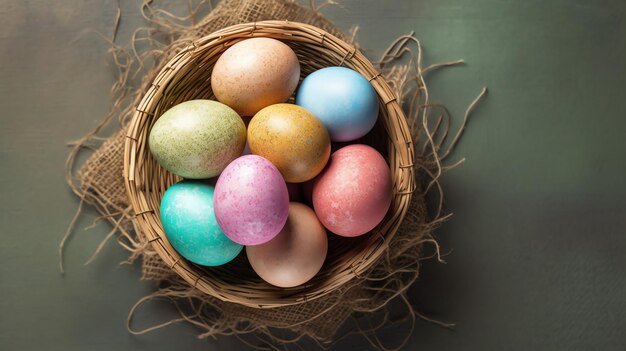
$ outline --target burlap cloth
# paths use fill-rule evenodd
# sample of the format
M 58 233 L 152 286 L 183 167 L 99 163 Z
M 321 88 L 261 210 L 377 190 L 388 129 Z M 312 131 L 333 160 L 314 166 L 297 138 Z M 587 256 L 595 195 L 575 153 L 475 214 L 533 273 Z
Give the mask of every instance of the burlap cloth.
M 185 321 L 197 325 L 201 331 L 199 336 L 235 335 L 239 337 L 254 335 L 259 340 L 252 345 L 276 348 L 287 343 L 298 343 L 304 335 L 326 347 L 346 333 L 338 335 L 341 325 L 348 332 L 359 332 L 379 349 L 400 349 L 406 338 L 391 345 L 383 345 L 375 335 L 378 329 L 405 323 L 408 338 L 416 316 L 424 318 L 413 309 L 407 298 L 407 289 L 418 277 L 420 261 L 426 256 L 440 259 L 438 246 L 432 235 L 433 229 L 446 219 L 441 206 L 443 191 L 437 179 L 446 168 L 441 162 L 454 146 L 477 99 L 469 107 L 459 131 L 441 152 L 450 126 L 450 117 L 445 108 L 429 103 L 423 75 L 432 69 L 462 63 L 457 61 L 422 68 L 420 44 L 412 34 L 398 38 L 376 63 L 404 107 L 416 141 L 416 174 L 420 177 L 421 187 L 416 189 L 410 209 L 388 251 L 368 272 L 328 296 L 294 306 L 270 309 L 256 309 L 221 301 L 200 292 L 187 284 L 163 263 L 142 234 L 134 226 L 134 215 L 130 207 L 122 177 L 125 128 L 136 104 L 160 67 L 191 41 L 224 27 L 240 23 L 274 19 L 282 19 L 313 24 L 355 45 L 353 36 L 346 35 L 320 14 L 319 9 L 313 2 L 306 8 L 288 0 L 223 0 L 214 8 L 204 2 L 190 5 L 190 15 L 178 18 L 150 1 L 144 1 L 141 12 L 151 25 L 136 31 L 129 46 L 121 47 L 116 44 L 115 34 L 119 25 L 119 12 L 111 42 L 112 60 L 119 69 L 119 79 L 112 88 L 113 101 L 110 112 L 99 127 L 76 142 L 67 162 L 67 179 L 71 188 L 81 199 L 79 210 L 68 231 L 70 233 L 84 203 L 94 206 L 114 227 L 95 252 L 93 258 L 110 238 L 115 237 L 120 245 L 130 252 L 129 262 L 141 261 L 142 279 L 156 281 L 158 290 L 138 301 L 129 314 L 129 330 L 134 333 L 142 333 L 173 323 Z M 174 305 L 181 317 L 164 323 L 157 322 L 142 330 L 133 329 L 132 320 L 139 307 L 154 299 L 166 299 Z M 119 130 L 105 139 L 99 136 L 107 125 L 116 118 L 119 122 Z M 390 320 L 389 303 L 393 300 L 403 304 L 400 315 Z M 76 165 L 77 155 L 83 151 L 94 152 L 80 165 Z M 425 202 L 426 192 L 434 200 L 429 216 Z M 424 254 L 423 243 L 431 243 L 431 254 Z M 377 323 L 373 325 L 371 318 L 375 311 Z M 430 116 L 438 109 L 435 119 Z

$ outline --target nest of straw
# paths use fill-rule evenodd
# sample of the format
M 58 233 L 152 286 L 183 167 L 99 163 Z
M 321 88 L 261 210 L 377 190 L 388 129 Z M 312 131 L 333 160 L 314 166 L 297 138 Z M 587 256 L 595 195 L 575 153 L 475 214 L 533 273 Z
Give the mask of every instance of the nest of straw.
M 157 283 L 155 291 L 140 299 L 129 311 L 127 327 L 132 334 L 142 334 L 179 322 L 189 323 L 199 328 L 199 338 L 232 335 L 256 347 L 281 349 L 309 338 L 326 348 L 352 333 L 361 334 L 374 348 L 400 350 L 409 338 L 417 316 L 432 321 L 415 310 L 407 292 L 419 276 L 421 261 L 433 257 L 441 261 L 439 246 L 433 234 L 434 230 L 451 215 L 443 210 L 443 189 L 439 181 L 441 175 L 462 162 L 448 163 L 447 159 L 460 137 L 472 110 L 485 93 L 486 88 L 470 103 L 456 133 L 450 134 L 452 123 L 451 114 L 443 105 L 430 102 L 424 75 L 439 68 L 462 64 L 462 60 L 423 66 L 421 44 L 412 33 L 398 37 L 372 66 L 355 48 L 356 26 L 350 35 L 346 35 L 320 13 L 319 9 L 334 2 L 328 1 L 306 8 L 291 0 L 223 0 L 215 7 L 205 0 L 198 0 L 185 17 L 174 16 L 163 6 L 144 0 L 140 11 L 150 26 L 136 29 L 128 47 L 118 45 L 116 37 L 122 12 L 119 7 L 110 43 L 112 62 L 118 70 L 118 79 L 111 89 L 112 103 L 109 113 L 95 129 L 75 142 L 66 162 L 67 183 L 81 201 L 60 246 L 60 268 L 63 273 L 63 249 L 85 205 L 93 206 L 113 227 L 87 262 L 92 261 L 111 238 L 116 238 L 121 247 L 129 252 L 128 263 L 140 262 L 142 279 Z M 370 144 L 386 155 L 393 172 L 395 193 L 394 204 L 384 222 L 368 236 L 350 239 L 331 236 L 331 254 L 321 274 L 305 286 L 291 289 L 276 289 L 260 281 L 242 256 L 226 267 L 206 269 L 186 262 L 168 244 L 158 219 L 159 202 L 164 190 L 178 178 L 159 169 L 146 148 L 146 137 L 156 118 L 173 104 L 193 98 L 211 98 L 210 69 L 218 55 L 230 44 L 251 36 L 272 36 L 290 45 L 301 59 L 303 76 L 317 68 L 329 65 L 344 65 L 359 71 L 371 80 L 381 99 L 381 115 L 374 131 L 360 142 Z M 143 310 L 152 308 L 155 300 L 167 300 L 178 316 L 162 322 L 150 318 L 138 323 Z M 403 335 L 389 345 L 377 337 L 380 332 L 390 328 Z M 118 120 L 121 128 L 111 135 L 104 135 L 105 127 Z M 392 318 L 391 306 L 399 304 L 404 312 Z M 84 153 L 91 153 L 83 163 L 77 157 Z M 261 22 L 274 19 L 286 19 L 293 22 Z M 295 23 L 307 23 L 315 27 Z
M 158 73 L 136 109 L 127 130 L 124 154 L 124 178 L 130 202 L 137 217 L 136 224 L 166 265 L 193 287 L 222 301 L 231 302 L 254 308 L 269 308 L 298 304 L 317 299 L 333 292 L 368 270 L 387 249 L 405 216 L 416 187 L 414 171 L 414 152 L 412 136 L 403 111 L 396 96 L 383 77 L 358 49 L 321 29 L 308 24 L 283 21 L 262 21 L 231 26 L 200 38 L 176 54 Z M 212 68 L 219 56 L 231 45 L 252 37 L 267 37 L 282 41 L 294 50 L 300 61 L 302 78 L 315 70 L 330 66 L 344 66 L 357 71 L 369 80 L 378 95 L 380 109 L 378 121 L 373 131 L 359 141 L 374 147 L 384 154 L 390 167 L 393 181 L 393 197 L 391 207 L 382 222 L 369 234 L 356 238 L 331 237 L 328 257 L 320 272 L 306 284 L 292 288 L 277 288 L 263 281 L 253 271 L 243 254 L 229 264 L 218 267 L 204 267 L 191 263 L 177 253 L 169 243 L 159 220 L 159 207 L 164 191 L 179 178 L 160 167 L 148 151 L 147 140 L 151 127 L 161 114 L 176 104 L 193 99 L 215 99 L 210 82 Z

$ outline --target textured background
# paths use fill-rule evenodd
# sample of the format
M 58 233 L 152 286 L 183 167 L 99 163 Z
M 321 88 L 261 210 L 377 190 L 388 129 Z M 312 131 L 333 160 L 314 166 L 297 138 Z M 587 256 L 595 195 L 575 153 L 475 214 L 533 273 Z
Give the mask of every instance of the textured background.
M 453 157 L 467 157 L 467 163 L 442 178 L 447 191 L 446 208 L 455 216 L 437 232 L 445 251 L 452 251 L 445 264 L 425 263 L 423 275 L 411 292 L 411 300 L 425 315 L 458 323 L 452 332 L 420 320 L 406 350 L 423 349 L 450 350 L 529 350 L 622 350 L 626 349 L 626 163 L 623 156 L 626 146 L 626 3 L 622 0 L 589 1 L 577 0 L 525 1 L 467 0 L 341 0 L 342 7 L 329 7 L 323 11 L 343 29 L 360 24 L 358 39 L 370 57 L 375 57 L 397 36 L 415 30 L 424 45 L 426 64 L 464 57 L 467 66 L 435 72 L 428 77 L 433 99 L 447 103 L 459 121 L 464 108 L 485 84 L 491 89 L 488 97 L 479 107 Z M 182 324 L 139 337 L 127 334 L 124 323 L 130 306 L 153 288 L 149 283 L 138 281 L 138 268 L 119 264 L 126 254 L 112 242 L 97 260 L 84 268 L 83 264 L 109 229 L 105 224 L 83 233 L 96 215 L 91 210 L 78 225 L 77 235 L 68 246 L 65 277 L 57 272 L 57 246 L 79 202 L 64 183 L 65 142 L 82 136 L 106 114 L 114 71 L 104 58 L 108 46 L 93 30 L 110 33 L 115 16 L 114 0 L 71 1 L 3 0 L 0 9 L 0 317 L 0 350 L 240 350 L 245 348 L 233 338 L 203 341 L 194 338 L 195 329 Z M 120 36 L 127 39 L 132 28 L 142 25 L 138 1 L 126 1 Z M 174 311 L 155 305 L 142 321 L 168 319 Z M 337 350 L 369 350 L 364 341 L 352 340 L 338 345 Z M 384 339 L 392 344 L 400 336 L 389 331 Z

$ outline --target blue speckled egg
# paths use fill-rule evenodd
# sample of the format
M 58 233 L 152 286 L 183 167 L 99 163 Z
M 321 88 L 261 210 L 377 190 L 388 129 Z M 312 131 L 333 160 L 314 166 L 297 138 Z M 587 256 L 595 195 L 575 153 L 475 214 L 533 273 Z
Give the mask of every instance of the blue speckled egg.
M 243 246 L 232 241 L 223 233 L 216 220 L 214 212 L 214 187 L 200 181 L 190 180 L 184 180 L 169 187 L 163 196 L 160 207 L 160 218 L 168 240 L 178 253 L 190 261 L 205 266 L 216 266 L 224 264 L 235 258 L 241 251 Z
M 367 134 L 375 125 L 379 109 L 377 94 L 367 79 L 356 71 L 343 67 L 328 67 L 313 72 L 304 79 L 297 91 L 296 104 L 301 106 L 308 110 L 321 120 L 328 131 L 332 141 L 342 142 L 355 140 Z

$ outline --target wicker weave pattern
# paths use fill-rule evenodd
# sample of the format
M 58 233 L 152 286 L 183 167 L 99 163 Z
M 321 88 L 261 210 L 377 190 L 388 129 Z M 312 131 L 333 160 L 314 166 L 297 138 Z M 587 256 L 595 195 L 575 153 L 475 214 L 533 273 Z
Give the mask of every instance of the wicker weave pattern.
M 192 43 L 171 59 L 157 75 L 136 109 L 127 131 L 124 154 L 124 178 L 129 198 L 137 218 L 137 227 L 148 239 L 163 261 L 187 282 L 201 291 L 222 300 L 257 308 L 265 308 L 292 305 L 312 300 L 330 293 L 366 271 L 384 252 L 406 214 L 415 187 L 413 142 L 404 114 L 391 89 L 372 65 L 357 49 L 316 27 L 300 23 L 281 21 L 263 21 L 232 26 L 204 37 Z M 321 67 L 341 65 L 354 69 L 368 78 L 378 95 L 381 108 L 376 129 L 361 141 L 375 147 L 385 155 L 390 166 L 394 185 L 394 194 L 391 207 L 383 222 L 368 235 L 350 239 L 330 236 L 328 259 L 318 275 L 303 286 L 286 289 L 273 287 L 256 276 L 243 254 L 227 265 L 209 268 L 201 267 L 187 261 L 178 254 L 168 242 L 159 220 L 160 200 L 165 190 L 180 178 L 161 168 L 151 156 L 147 146 L 147 139 L 150 129 L 158 116 L 174 105 L 190 99 L 214 99 L 210 84 L 211 70 L 220 54 L 230 46 L 249 37 L 269 37 L 283 41 L 295 51 L 301 63 L 302 77 Z

